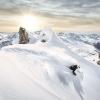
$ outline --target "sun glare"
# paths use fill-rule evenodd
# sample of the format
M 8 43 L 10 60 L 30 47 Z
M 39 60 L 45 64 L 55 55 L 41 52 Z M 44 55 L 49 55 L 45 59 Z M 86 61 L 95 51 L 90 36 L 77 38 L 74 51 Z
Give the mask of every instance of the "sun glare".
M 29 31 L 33 31 L 37 29 L 40 24 L 40 20 L 36 17 L 34 16 L 26 15 L 21 17 L 21 19 L 20 23 L 21 21 L 20 25 L 25 28 Z

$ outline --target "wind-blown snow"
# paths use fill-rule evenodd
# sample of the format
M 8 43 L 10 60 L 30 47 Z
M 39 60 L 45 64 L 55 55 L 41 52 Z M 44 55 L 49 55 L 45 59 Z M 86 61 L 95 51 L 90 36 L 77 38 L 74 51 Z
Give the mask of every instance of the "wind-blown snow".
M 66 44 L 65 44 L 50 30 L 44 30 L 44 31 L 40 36 L 38 40 L 32 44 L 23 44 L 25 45 L 17 44 L 2 48 L 0 52 L 0 100 L 51 100 L 100 100 L 100 94 L 99 96 L 100 90 L 100 69 L 95 65 L 87 61 L 78 55 L 74 53 L 68 48 Z M 73 75 L 71 70 L 67 67 L 74 64 L 80 65 L 80 69 L 77 70 L 77 76 Z M 43 43 L 40 41 L 45 38 L 47 42 Z

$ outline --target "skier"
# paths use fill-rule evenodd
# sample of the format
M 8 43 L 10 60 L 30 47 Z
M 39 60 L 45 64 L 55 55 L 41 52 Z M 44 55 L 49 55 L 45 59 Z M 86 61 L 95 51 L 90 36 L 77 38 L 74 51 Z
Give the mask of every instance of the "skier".
M 75 71 L 77 70 L 75 69 L 81 68 L 77 65 L 73 65 L 69 66 L 69 69 L 71 69 L 73 73 L 73 75 L 76 75 Z

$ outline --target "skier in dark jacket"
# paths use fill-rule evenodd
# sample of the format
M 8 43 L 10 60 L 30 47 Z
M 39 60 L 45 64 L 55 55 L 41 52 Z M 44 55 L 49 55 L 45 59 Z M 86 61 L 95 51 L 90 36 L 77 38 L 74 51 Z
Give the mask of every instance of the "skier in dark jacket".
M 77 65 L 71 65 L 69 68 L 71 69 L 74 75 L 76 75 L 75 71 L 77 70 L 75 69 L 81 68 Z

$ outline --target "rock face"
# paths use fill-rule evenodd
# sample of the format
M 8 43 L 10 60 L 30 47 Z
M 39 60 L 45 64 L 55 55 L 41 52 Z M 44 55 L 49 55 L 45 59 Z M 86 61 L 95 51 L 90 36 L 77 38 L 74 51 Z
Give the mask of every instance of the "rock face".
M 4 47 L 5 46 L 12 45 L 12 41 L 8 40 L 10 39 L 6 39 L 2 41 L 0 41 L 0 48 Z
M 28 34 L 25 29 L 26 28 L 20 27 L 19 32 L 19 44 L 27 44 L 29 41 Z
M 98 59 L 97 64 L 100 65 L 100 60 L 99 61 Z
M 100 43 L 99 42 L 95 44 L 94 43 L 94 47 L 99 51 L 100 51 Z

